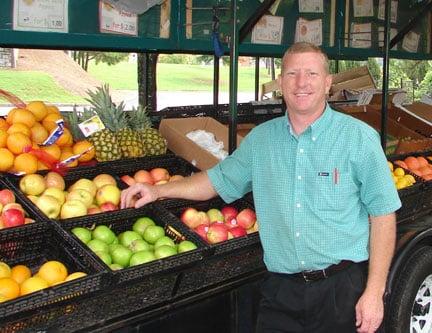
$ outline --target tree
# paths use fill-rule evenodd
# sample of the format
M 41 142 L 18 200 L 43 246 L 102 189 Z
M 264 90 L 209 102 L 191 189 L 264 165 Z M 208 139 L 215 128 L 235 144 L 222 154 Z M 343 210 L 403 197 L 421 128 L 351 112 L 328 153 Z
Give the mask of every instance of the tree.
M 86 72 L 88 69 L 88 65 L 91 60 L 94 60 L 96 64 L 101 62 L 105 63 L 109 65 L 114 65 L 126 59 L 129 55 L 128 53 L 108 52 L 84 51 L 73 51 L 73 58 Z

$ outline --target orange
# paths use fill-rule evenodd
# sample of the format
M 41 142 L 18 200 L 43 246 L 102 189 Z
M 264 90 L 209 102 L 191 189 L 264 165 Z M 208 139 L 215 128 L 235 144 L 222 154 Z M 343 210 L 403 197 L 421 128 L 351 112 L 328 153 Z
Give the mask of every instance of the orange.
M 31 137 L 32 141 L 38 144 L 40 144 L 44 142 L 48 137 L 49 134 L 47 130 L 38 122 L 36 122 L 34 126 L 30 128 L 31 133 Z
M 69 281 L 79 278 L 87 276 L 87 274 L 83 272 L 75 272 L 73 273 L 72 273 L 66 277 L 65 281 Z
M 71 146 L 63 146 L 65 147 L 61 147 L 61 149 L 62 153 L 69 152 L 73 154 L 73 150 Z
M 49 287 L 49 285 L 45 280 L 38 276 L 33 276 L 23 282 L 20 287 L 20 294 L 21 296 L 29 294 L 40 290 Z
M 17 265 L 11 268 L 11 278 L 14 280 L 19 284 L 20 284 L 26 280 L 31 277 L 31 272 L 29 268 L 27 266 L 23 265 Z
M 9 277 L 10 277 L 11 274 L 11 270 L 8 264 L 4 262 L 0 262 L 0 278 Z
M 19 285 L 16 281 L 11 278 L 1 278 L 0 281 L 0 295 L 4 296 L 7 300 L 11 300 L 19 296 L 20 294 L 20 289 Z
M 10 134 L 20 132 L 24 134 L 29 137 L 31 136 L 31 132 L 30 128 L 26 125 L 22 123 L 14 123 L 8 128 L 7 133 Z
M 416 157 L 410 156 L 406 158 L 405 158 L 404 162 L 410 170 L 415 170 L 419 168 L 419 163 Z
M 0 129 L 5 130 L 7 130 L 9 126 L 9 125 L 5 119 L 4 118 L 0 118 Z
M 71 133 L 70 132 L 67 128 L 64 128 L 64 131 L 62 135 L 57 139 L 56 144 L 60 147 L 66 146 L 70 146 L 73 142 Z
M 45 104 L 41 101 L 33 101 L 27 104 L 26 109 L 30 111 L 34 116 L 37 121 L 40 121 L 48 114 L 48 110 Z
M 14 162 L 14 155 L 6 148 L 0 148 L 0 171 L 2 172 L 7 171 L 13 166 Z
M 12 124 L 18 123 L 22 123 L 26 125 L 26 126 L 30 128 L 31 127 L 35 124 L 36 120 L 34 115 L 29 111 L 25 109 L 19 109 L 14 112 L 12 119 Z
M 417 156 L 417 162 L 418 160 L 419 167 L 424 167 L 428 166 L 429 163 L 428 162 L 423 156 L 419 156 L 418 158 Z
M 49 114 L 42 120 L 42 124 L 49 132 L 57 127 L 57 124 L 54 122 L 60 119 L 63 119 L 61 115 L 57 114 Z
M 87 140 L 77 141 L 73 146 L 73 151 L 74 155 L 80 154 L 84 152 L 87 148 L 93 147 L 92 143 Z M 95 149 L 93 148 L 88 151 L 80 157 L 79 157 L 78 161 L 83 162 L 89 161 L 94 158 L 95 154 Z
M 72 152 L 64 151 L 63 150 L 60 157 L 60 161 L 63 161 L 68 158 L 74 155 Z M 74 167 L 78 166 L 78 159 L 75 160 L 65 165 L 69 167 Z
M 38 161 L 38 170 L 40 171 L 44 170 L 48 170 L 49 169 L 47 165 L 46 165 L 42 162 L 39 160 Z
M 6 144 L 8 135 L 6 131 L 7 130 L 0 129 L 0 148 L 5 147 L 6 147 Z
M 38 272 L 38 276 L 39 276 L 47 282 L 50 286 L 54 284 L 65 280 L 68 274 L 67 268 L 61 262 L 57 261 L 48 261 L 41 266 Z
M 49 115 L 50 114 L 60 114 L 60 112 L 57 106 L 53 105 L 48 105 L 46 107 Z
M 56 145 L 58 144 L 51 144 L 53 145 L 41 147 L 41 149 L 49 154 L 54 158 L 57 160 L 59 160 L 61 155 L 61 149 Z
M 32 145 L 31 141 L 29 137 L 22 133 L 18 132 L 19 133 L 13 133 L 8 135 L 7 142 L 7 147 L 13 154 L 17 155 L 23 152 L 23 149 L 28 146 Z
M 26 174 L 31 174 L 35 173 L 38 169 L 38 161 L 37 157 L 30 153 L 23 153 L 16 156 L 16 157 L 14 161 L 13 168 L 16 172 L 23 172 Z
M 23 109 L 18 108 L 15 108 L 11 109 L 8 113 L 6 119 L 6 121 L 10 126 L 13 122 L 13 118 L 16 111 L 21 110 L 25 110 Z

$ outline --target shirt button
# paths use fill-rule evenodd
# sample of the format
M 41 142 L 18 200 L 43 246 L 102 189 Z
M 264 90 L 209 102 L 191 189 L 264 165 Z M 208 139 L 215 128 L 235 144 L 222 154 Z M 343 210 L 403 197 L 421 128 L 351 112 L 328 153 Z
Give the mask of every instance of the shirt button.
M 299 150 L 300 153 L 303 153 L 304 151 L 303 147 L 302 149 L 301 147 Z
M 300 235 L 300 233 L 298 232 L 296 232 L 296 237 L 299 237 Z
M 312 137 L 312 141 L 316 141 L 316 137 Z
M 305 265 L 305 262 L 303 261 L 301 261 L 301 265 L 305 266 L 303 265 Z
M 302 179 L 302 176 L 299 176 L 297 177 L 299 181 L 300 180 Z
M 296 205 L 297 208 L 300 208 L 301 206 L 300 202 L 299 204 L 298 202 Z

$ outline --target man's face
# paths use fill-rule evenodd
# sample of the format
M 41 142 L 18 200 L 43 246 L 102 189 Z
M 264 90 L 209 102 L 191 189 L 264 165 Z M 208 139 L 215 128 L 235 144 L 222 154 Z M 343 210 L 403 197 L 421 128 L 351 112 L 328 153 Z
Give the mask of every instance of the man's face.
M 309 115 L 317 113 L 324 110 L 326 95 L 329 91 L 332 80 L 331 76 L 326 72 L 324 64 L 324 59 L 321 54 L 313 52 L 307 52 L 303 53 L 298 53 L 290 54 L 284 58 L 284 62 L 283 71 L 279 80 L 279 84 L 289 111 L 298 114 Z

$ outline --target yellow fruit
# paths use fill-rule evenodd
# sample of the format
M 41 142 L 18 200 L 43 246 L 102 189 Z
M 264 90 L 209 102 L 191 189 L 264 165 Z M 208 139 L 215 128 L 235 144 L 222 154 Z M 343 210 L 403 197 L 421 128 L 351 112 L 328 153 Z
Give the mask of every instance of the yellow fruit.
M 7 131 L 6 130 L 8 129 L 9 125 L 5 119 L 4 118 L 0 118 L 0 129 Z
M 14 156 L 7 148 L 0 148 L 0 171 L 3 172 L 7 171 L 13 166 L 15 157 Z
M 16 172 L 23 172 L 26 174 L 31 174 L 35 173 L 38 169 L 38 161 L 37 157 L 30 153 L 23 153 L 16 156 L 16 157 L 14 161 L 13 168 Z
M 49 287 L 49 285 L 47 281 L 38 276 L 33 276 L 23 282 L 20 286 L 20 294 L 21 296 L 29 294 L 40 290 Z
M 25 124 L 28 128 L 32 127 L 35 124 L 36 120 L 34 115 L 29 111 L 25 109 L 19 109 L 14 112 L 12 119 L 12 124 L 19 123 Z
M 11 269 L 10 269 L 9 265 L 4 262 L 0 262 L 0 278 L 9 277 L 10 277 L 11 273 Z
M 396 183 L 396 188 L 398 189 L 402 189 L 408 186 L 409 186 L 409 185 L 408 181 L 404 178 L 399 178 L 399 179 Z
M 7 142 L 6 144 L 8 149 L 14 154 L 17 155 L 22 153 L 24 148 L 32 145 L 30 138 L 22 133 L 13 133 L 8 135 Z
M 70 132 L 67 128 L 64 128 L 64 131 L 62 135 L 57 139 L 56 144 L 60 147 L 66 146 L 70 146 L 73 142 L 72 136 Z
M 59 114 L 60 116 L 60 110 L 54 105 L 48 105 L 46 107 L 49 115 L 50 114 Z
M 40 171 L 44 170 L 48 170 L 49 169 L 47 165 L 46 165 L 42 162 L 39 160 L 38 161 L 38 170 Z
M 58 282 L 64 281 L 68 274 L 67 269 L 61 262 L 57 261 L 49 261 L 47 262 L 41 266 L 38 272 L 38 276 L 39 276 L 46 281 L 50 286 Z
M 11 268 L 11 278 L 14 280 L 19 284 L 20 284 L 26 280 L 31 277 L 31 272 L 29 268 L 27 266 L 23 265 L 17 265 Z
M 387 161 L 390 171 L 392 171 L 393 173 L 394 168 L 393 164 L 389 161 Z
M 394 175 L 392 175 L 394 183 L 398 183 L 397 182 L 399 179 L 400 178 Z
M 405 171 L 401 168 L 400 169 L 399 167 L 395 169 L 393 173 L 394 175 L 398 177 L 403 176 L 405 175 Z
M 407 174 L 403 176 L 405 180 L 406 179 L 410 184 L 412 184 L 416 183 L 416 181 L 414 177 L 415 176 L 409 175 L 411 174 Z
M 48 137 L 49 133 L 48 132 L 41 124 L 37 122 L 32 128 L 30 128 L 31 133 L 31 137 L 32 141 L 38 144 L 40 144 L 44 142 Z
M 7 139 L 8 135 L 6 130 L 0 129 L 0 148 L 6 147 L 7 141 Z
M 7 124 L 11 125 L 13 123 L 13 119 L 14 115 L 17 110 L 25 110 L 23 109 L 18 108 L 14 108 L 10 110 L 7 115 L 6 120 Z
M 48 113 L 48 110 L 45 104 L 41 101 L 33 101 L 29 103 L 28 104 L 26 108 L 28 110 L 32 113 L 37 121 L 41 121 Z
M 31 132 L 30 128 L 26 125 L 22 123 L 14 123 L 8 128 L 7 133 L 10 134 L 19 132 L 24 134 L 29 137 L 31 136 Z
M 83 153 L 83 152 L 91 147 L 93 147 L 92 143 L 87 140 L 77 141 L 73 146 L 73 154 L 75 155 Z M 95 154 L 95 149 L 93 148 L 86 152 L 86 153 L 79 157 L 78 161 L 82 162 L 86 162 L 89 161 L 94 158 Z
M 83 272 L 75 272 L 73 273 L 72 273 L 66 277 L 65 281 L 69 281 L 79 278 L 87 276 L 87 274 Z
M 41 147 L 41 149 L 51 155 L 54 159 L 59 160 L 61 155 L 61 149 L 56 145 L 58 144 L 51 144 L 53 145 Z
M 19 296 L 20 294 L 20 289 L 19 285 L 16 281 L 11 278 L 6 277 L 4 278 L 0 278 L 0 295 L 4 296 L 7 300 L 11 300 Z
M 60 119 L 63 119 L 61 115 L 57 114 L 48 114 L 42 121 L 42 125 L 50 132 L 57 127 L 57 124 L 54 122 Z

